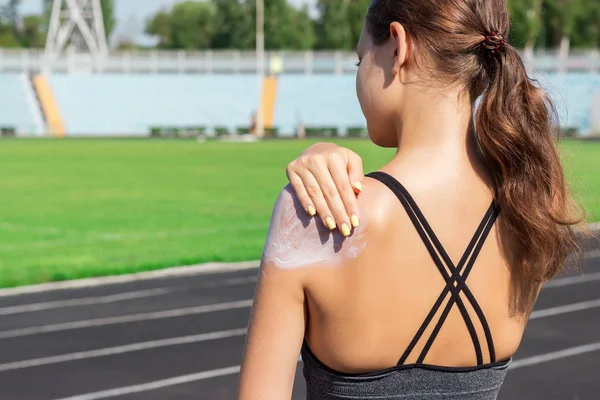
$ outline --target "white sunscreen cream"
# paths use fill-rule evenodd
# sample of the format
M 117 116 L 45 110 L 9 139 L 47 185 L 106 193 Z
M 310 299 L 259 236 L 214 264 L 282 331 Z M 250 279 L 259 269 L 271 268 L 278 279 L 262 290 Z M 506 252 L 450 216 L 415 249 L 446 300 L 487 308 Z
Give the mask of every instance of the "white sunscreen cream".
M 299 203 L 290 186 L 287 186 L 282 192 L 278 199 L 274 209 L 263 255 L 263 262 L 272 264 L 280 269 L 291 269 L 315 266 L 341 266 L 345 262 L 357 258 L 367 245 L 364 236 L 364 224 L 354 229 L 350 237 L 345 237 L 337 230 L 331 231 L 317 218 L 310 217 Z

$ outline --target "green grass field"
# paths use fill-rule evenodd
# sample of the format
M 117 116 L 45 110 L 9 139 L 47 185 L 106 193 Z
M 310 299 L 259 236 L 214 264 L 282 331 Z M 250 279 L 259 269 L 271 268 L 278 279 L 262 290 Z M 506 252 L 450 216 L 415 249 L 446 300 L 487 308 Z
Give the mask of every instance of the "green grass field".
M 0 212 L 0 286 L 4 287 L 58 280 L 125 273 L 213 261 L 235 261 L 259 259 L 273 203 L 278 193 L 286 183 L 285 166 L 310 143 L 298 141 L 270 141 L 259 143 L 219 143 L 213 142 L 134 140 L 9 140 L 0 142 L 0 186 L 2 193 Z M 563 146 L 569 177 L 581 202 L 589 212 L 589 220 L 600 220 L 600 143 L 566 142 Z M 340 142 L 363 156 L 366 170 L 373 170 L 391 158 L 393 151 L 379 149 L 366 140 Z

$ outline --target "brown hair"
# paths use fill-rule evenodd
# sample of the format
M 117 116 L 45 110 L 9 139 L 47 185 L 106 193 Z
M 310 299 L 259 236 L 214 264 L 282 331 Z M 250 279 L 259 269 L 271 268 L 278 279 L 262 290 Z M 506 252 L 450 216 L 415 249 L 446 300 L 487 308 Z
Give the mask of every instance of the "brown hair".
M 535 283 L 549 280 L 563 270 L 567 256 L 578 248 L 574 226 L 583 219 L 581 210 L 574 205 L 566 182 L 557 147 L 553 140 L 558 126 L 555 109 L 550 99 L 535 80 L 529 77 L 519 52 L 504 40 L 510 29 L 510 21 L 505 0 L 373 0 L 367 14 L 367 29 L 377 45 L 390 38 L 390 24 L 396 21 L 403 25 L 411 41 L 414 52 L 419 54 L 435 74 L 451 83 L 464 82 L 473 103 L 481 96 L 481 100 L 475 115 L 476 139 L 494 181 L 497 201 L 501 209 L 502 224 L 516 250 L 512 261 L 514 286 L 518 289 L 514 294 L 516 308 L 523 313 L 537 292 Z

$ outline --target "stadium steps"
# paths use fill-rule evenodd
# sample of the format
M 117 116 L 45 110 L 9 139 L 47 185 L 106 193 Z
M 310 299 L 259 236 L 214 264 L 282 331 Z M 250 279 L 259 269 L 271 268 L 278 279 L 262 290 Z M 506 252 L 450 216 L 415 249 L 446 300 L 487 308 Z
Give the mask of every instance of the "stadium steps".
M 37 75 L 33 77 L 33 85 L 41 106 L 43 114 L 47 123 L 47 130 L 52 136 L 64 137 L 66 133 L 65 126 L 58 104 L 48 80 L 44 75 Z
M 33 124 L 35 125 L 35 134 L 39 135 L 43 134 L 44 129 L 45 125 L 45 120 L 42 112 L 40 103 L 33 85 L 33 74 L 22 74 L 23 85 L 25 92 L 25 96 L 27 100 L 32 117 Z
M 265 128 L 271 128 L 273 127 L 275 111 L 277 95 L 278 81 L 276 76 L 265 77 L 263 84 L 262 101 L 262 110 L 264 118 L 264 122 Z

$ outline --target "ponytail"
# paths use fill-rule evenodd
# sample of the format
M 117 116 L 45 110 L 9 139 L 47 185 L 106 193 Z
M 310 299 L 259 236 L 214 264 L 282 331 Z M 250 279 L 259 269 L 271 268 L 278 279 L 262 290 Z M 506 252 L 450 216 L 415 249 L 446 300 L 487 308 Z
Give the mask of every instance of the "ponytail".
M 507 234 L 500 237 L 513 242 L 506 248 L 517 251 L 509 253 L 513 286 L 513 311 L 524 313 L 532 304 L 541 282 L 547 281 L 564 270 L 567 256 L 578 249 L 574 226 L 583 220 L 583 214 L 572 201 L 569 188 L 565 178 L 557 146 L 558 117 L 551 100 L 535 80 L 530 78 L 519 54 L 503 37 L 511 30 L 506 0 L 467 0 L 442 2 L 431 0 L 373 0 L 367 12 L 367 28 L 377 46 L 389 39 L 391 22 L 401 23 L 415 43 L 416 52 L 438 76 L 453 84 L 459 82 L 465 84 L 472 100 L 481 99 L 474 117 L 477 140 L 494 181 L 497 201 L 501 209 L 500 226 Z
M 521 57 L 512 46 L 506 45 L 502 54 L 482 61 L 488 82 L 475 115 L 475 122 L 478 142 L 484 154 L 495 183 L 497 200 L 502 211 L 502 226 L 507 229 L 518 250 L 515 261 L 521 268 L 516 272 L 519 277 L 518 282 L 526 279 L 544 283 L 563 270 L 567 256 L 578 249 L 574 226 L 583 220 L 582 212 L 572 201 L 561 163 L 557 146 L 558 136 L 558 120 L 556 110 L 551 100 L 535 80 L 529 77 Z

